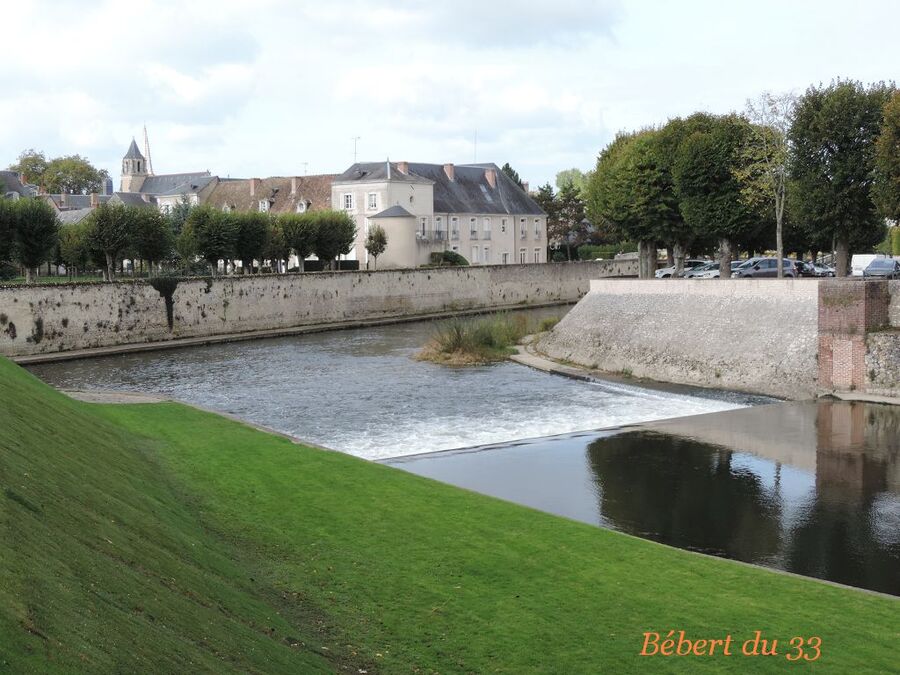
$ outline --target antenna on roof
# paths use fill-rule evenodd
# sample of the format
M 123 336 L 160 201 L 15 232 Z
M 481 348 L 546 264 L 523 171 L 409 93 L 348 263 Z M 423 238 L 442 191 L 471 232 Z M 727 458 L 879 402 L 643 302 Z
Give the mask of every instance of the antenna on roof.
M 477 127 L 474 132 L 474 140 L 473 159 L 473 163 L 477 163 Z
M 357 146 L 358 140 L 362 139 L 361 138 L 360 136 L 353 136 L 352 139 L 354 143 L 354 164 L 357 163 Z
M 390 181 L 391 175 L 391 169 L 390 165 L 389 156 L 386 160 L 386 179 Z
M 302 162 L 301 164 L 303 165 L 304 169 L 304 176 L 307 175 L 308 162 Z
M 143 128 L 144 144 L 144 153 L 147 165 L 148 174 L 152 176 L 154 174 L 150 152 L 149 140 L 146 125 L 145 123 Z

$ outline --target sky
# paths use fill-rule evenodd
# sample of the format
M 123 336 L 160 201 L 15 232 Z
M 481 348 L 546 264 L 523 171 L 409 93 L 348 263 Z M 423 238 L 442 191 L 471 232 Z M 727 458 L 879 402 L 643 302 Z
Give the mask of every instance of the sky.
M 15 12 L 4 11 L 0 30 L 7 64 L 0 74 L 0 167 L 14 162 L 22 150 L 32 147 L 52 156 L 78 153 L 112 174 L 118 190 L 121 159 L 134 135 L 140 144 L 146 123 L 155 173 L 209 170 L 219 176 L 254 177 L 342 172 L 353 163 L 355 143 L 359 161 L 508 162 L 533 186 L 551 181 L 560 169 L 592 169 L 599 151 L 621 130 L 633 130 L 701 110 L 718 113 L 737 110 L 764 91 L 801 93 L 809 86 L 841 77 L 865 81 L 900 80 L 900 3 L 896 0 L 819 1 L 605 0 L 555 0 L 548 2 L 377 0 L 213 0 L 167 1 L 19 0 Z

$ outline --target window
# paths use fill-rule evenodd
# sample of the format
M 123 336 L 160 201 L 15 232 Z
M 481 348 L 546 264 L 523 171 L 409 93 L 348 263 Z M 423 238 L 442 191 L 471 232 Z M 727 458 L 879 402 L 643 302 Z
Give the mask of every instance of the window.
M 483 227 L 484 239 L 491 239 L 491 218 L 485 217 L 483 220 Z
M 352 193 L 344 193 L 343 196 L 343 209 L 348 210 L 352 210 L 354 201 Z
M 452 251 L 458 253 L 459 249 L 459 246 L 457 245 L 453 245 L 451 248 Z
M 472 238 L 477 238 L 477 219 L 473 217 L 470 220 L 470 234 Z
M 443 220 L 441 216 L 436 216 L 434 221 L 435 235 L 436 240 L 445 240 L 445 233 L 443 229 Z
M 506 232 L 507 224 L 507 219 L 502 217 L 501 222 L 501 232 L 504 233 Z
M 228 213 L 232 210 L 231 206 L 226 203 L 222 206 L 222 210 L 224 213 Z
M 503 265 L 509 264 L 509 256 L 508 252 L 503 252 L 502 254 L 501 261 Z
M 377 193 L 369 193 L 367 201 L 367 208 L 370 210 L 377 210 Z
M 521 217 L 520 222 L 520 237 L 521 239 L 525 239 L 527 235 L 526 228 L 526 219 Z
M 534 218 L 534 231 L 535 239 L 540 239 L 541 233 L 541 220 L 538 218 Z
M 519 250 L 519 263 L 521 264 L 525 264 L 526 262 L 526 249 L 523 248 Z
M 423 237 L 425 237 L 427 232 L 428 218 L 423 216 L 420 220 L 420 231 Z
M 299 213 L 303 213 L 307 211 L 308 206 L 305 200 L 301 200 L 297 205 L 296 208 L 296 212 Z
M 451 217 L 450 221 L 451 233 L 451 238 L 455 239 L 459 239 L 459 228 L 458 217 Z
M 535 263 L 539 263 L 540 261 L 540 248 L 535 248 L 533 252 L 533 262 Z
M 265 213 L 269 211 L 269 207 L 270 205 L 268 199 L 259 200 L 258 204 L 258 208 L 259 212 Z
M 471 251 L 471 258 L 470 262 L 473 263 L 477 263 L 478 261 L 479 246 L 472 246 Z
M 486 264 L 490 264 L 491 260 L 490 253 L 490 247 L 485 246 L 483 250 L 483 262 Z

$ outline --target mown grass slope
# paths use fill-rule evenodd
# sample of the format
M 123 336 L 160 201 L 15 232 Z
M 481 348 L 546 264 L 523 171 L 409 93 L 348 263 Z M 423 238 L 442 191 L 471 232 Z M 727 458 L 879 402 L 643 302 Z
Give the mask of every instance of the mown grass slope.
M 649 669 L 729 671 L 784 670 L 788 638 L 821 636 L 824 651 L 815 668 L 835 672 L 888 672 L 895 667 L 900 608 L 897 601 L 691 554 L 543 514 L 336 453 L 305 448 L 226 419 L 177 404 L 94 406 L 69 401 L 0 359 L 0 484 L 3 488 L 0 569 L 0 665 L 38 669 L 311 672 L 321 668 L 397 672 L 645 672 Z M 782 643 L 779 657 L 639 658 L 643 631 L 685 630 L 692 637 L 746 639 L 757 629 Z

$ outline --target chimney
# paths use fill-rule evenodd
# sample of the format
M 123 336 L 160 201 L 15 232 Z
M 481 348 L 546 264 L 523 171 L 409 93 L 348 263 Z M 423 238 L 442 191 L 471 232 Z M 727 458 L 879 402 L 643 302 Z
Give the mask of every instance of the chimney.
M 497 178 L 495 169 L 490 168 L 485 170 L 485 177 L 488 183 L 492 189 L 496 187 Z
M 249 180 L 250 190 L 250 194 L 251 198 L 256 196 L 256 192 L 259 185 L 259 178 L 252 178 Z
M 409 164 L 405 161 L 401 161 L 396 164 L 397 168 L 399 172 L 405 175 L 409 175 Z
M 523 181 L 523 190 L 528 194 L 530 194 L 529 182 L 525 181 Z
M 449 164 L 444 164 L 443 169 L 445 173 L 450 181 L 455 181 L 455 168 L 453 163 L 447 163 Z
M 99 198 L 97 193 L 91 193 L 90 198 L 90 206 L 91 208 L 95 208 L 99 206 Z
M 291 179 L 291 188 L 290 195 L 291 199 L 295 199 L 297 194 L 297 187 L 298 179 L 295 175 Z

